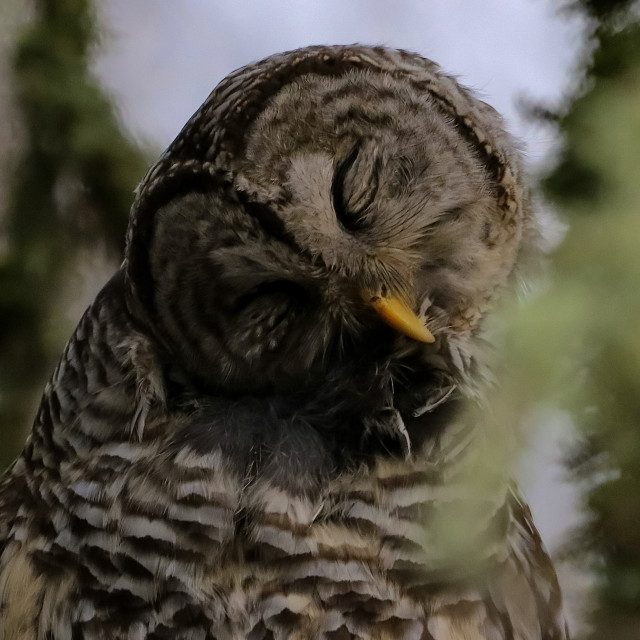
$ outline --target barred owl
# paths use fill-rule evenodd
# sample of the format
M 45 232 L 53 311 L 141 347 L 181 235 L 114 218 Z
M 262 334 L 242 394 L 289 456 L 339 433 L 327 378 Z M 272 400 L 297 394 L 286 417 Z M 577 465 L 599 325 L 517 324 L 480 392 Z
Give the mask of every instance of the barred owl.
M 478 492 L 472 470 L 489 437 L 472 410 L 483 390 L 482 322 L 497 292 L 505 288 L 534 225 L 523 181 L 519 154 L 499 115 L 426 58 L 402 51 L 362 46 L 316 46 L 274 56 L 234 72 L 219 84 L 139 185 L 132 208 L 124 262 L 83 316 L 46 388 L 25 450 L 3 477 L 0 487 L 0 634 L 5 640 L 319 638 L 552 640 L 566 638 L 556 576 L 527 510 L 503 465 L 496 464 Z M 441 514 L 458 509 L 464 516 L 457 527 L 442 527 Z

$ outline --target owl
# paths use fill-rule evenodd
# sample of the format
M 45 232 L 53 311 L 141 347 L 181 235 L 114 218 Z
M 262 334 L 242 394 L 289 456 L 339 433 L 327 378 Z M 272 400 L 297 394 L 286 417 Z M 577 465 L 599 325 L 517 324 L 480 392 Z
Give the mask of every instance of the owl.
M 517 149 L 498 114 L 429 60 L 409 52 L 369 46 L 315 46 L 270 57 L 230 74 L 215 89 L 139 185 L 132 207 L 124 262 L 81 319 L 45 389 L 35 423 L 23 451 L 0 483 L 0 636 L 6 640 L 155 639 L 274 639 L 557 640 L 566 638 L 557 576 L 504 462 L 483 465 L 490 441 L 507 438 L 504 424 L 489 429 L 473 410 L 482 400 L 486 376 L 482 326 L 493 301 L 507 286 L 535 227 Z

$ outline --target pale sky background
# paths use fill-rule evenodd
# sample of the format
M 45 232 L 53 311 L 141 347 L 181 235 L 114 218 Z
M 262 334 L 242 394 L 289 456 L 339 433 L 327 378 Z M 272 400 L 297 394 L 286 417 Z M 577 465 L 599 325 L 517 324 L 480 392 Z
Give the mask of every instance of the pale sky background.
M 101 77 L 117 98 L 126 124 L 136 135 L 166 146 L 218 82 L 232 70 L 273 53 L 312 44 L 360 43 L 389 45 L 416 51 L 434 60 L 476 90 L 509 119 L 512 131 L 525 140 L 531 161 L 537 165 L 555 141 L 552 132 L 526 125 L 518 115 L 516 103 L 522 96 L 545 102 L 554 102 L 568 85 L 583 24 L 558 17 L 559 0 L 280 0 L 183 0 L 179 3 L 157 0 L 104 0 L 99 4 L 107 30 L 103 51 L 95 65 Z
M 518 102 L 524 99 L 555 105 L 571 86 L 571 76 L 585 23 L 559 15 L 560 0 L 327 0 L 315 2 L 308 0 L 183 0 L 179 3 L 162 0 L 101 0 L 100 9 L 106 32 L 94 69 L 115 98 L 124 124 L 135 137 L 161 150 L 175 137 L 185 122 L 222 78 L 234 69 L 273 53 L 312 44 L 361 43 L 389 45 L 414 50 L 432 59 L 473 88 L 507 117 L 511 131 L 523 140 L 531 169 L 538 169 L 558 147 L 558 136 L 552 129 L 529 123 L 518 113 Z M 549 426 L 532 430 L 531 443 L 521 466 L 520 480 L 545 541 L 551 550 L 564 540 L 568 528 L 576 525 L 578 514 L 576 491 L 562 480 L 564 472 L 558 461 L 571 437 L 571 423 L 567 415 L 548 413 L 538 421 Z M 575 575 L 564 576 L 564 581 L 575 581 Z

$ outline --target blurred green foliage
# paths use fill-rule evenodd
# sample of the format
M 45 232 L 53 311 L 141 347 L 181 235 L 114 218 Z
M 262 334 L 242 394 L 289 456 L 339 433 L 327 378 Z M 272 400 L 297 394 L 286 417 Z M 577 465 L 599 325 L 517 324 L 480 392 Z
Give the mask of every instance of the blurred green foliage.
M 24 142 L 12 172 L 8 203 L 2 222 L 2 233 L 7 242 L 7 250 L 0 255 L 0 442 L 0 469 L 16 455 L 32 420 L 36 401 L 72 328 L 59 326 L 64 315 L 56 305 L 66 285 L 71 268 L 81 268 L 77 260 L 82 251 L 102 249 L 116 262 L 121 257 L 131 195 L 149 160 L 122 132 L 111 103 L 89 70 L 90 58 L 97 36 L 95 15 L 90 0 L 42 0 L 35 3 L 35 15 L 17 41 L 12 62 L 12 82 L 16 105 L 24 132 Z
M 567 542 L 575 558 L 588 562 L 596 577 L 596 602 L 589 604 L 590 638 L 640 639 L 640 26 L 636 3 L 611 2 L 607 11 L 605 2 L 584 2 L 584 12 L 599 19 L 593 23 L 592 41 L 585 45 L 582 83 L 554 117 L 566 143 L 558 164 L 542 183 L 545 190 L 569 225 L 567 236 L 555 254 L 551 282 L 525 309 L 511 308 L 504 366 L 509 372 L 499 400 L 504 419 L 522 422 L 522 417 L 542 402 L 570 410 L 582 438 L 568 459 L 570 471 L 584 489 L 588 523 Z

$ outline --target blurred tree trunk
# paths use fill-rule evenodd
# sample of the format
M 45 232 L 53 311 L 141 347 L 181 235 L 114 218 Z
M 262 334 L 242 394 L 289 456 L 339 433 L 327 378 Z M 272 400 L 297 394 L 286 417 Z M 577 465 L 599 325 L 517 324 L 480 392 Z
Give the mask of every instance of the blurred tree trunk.
M 112 105 L 89 70 L 90 56 L 97 39 L 96 19 L 90 0 L 39 0 L 34 3 L 34 15 L 16 41 L 10 65 L 13 99 L 23 136 L 18 157 L 10 168 L 1 232 L 4 246 L 0 256 L 0 442 L 0 469 L 16 455 L 32 419 L 36 401 L 72 327 L 66 324 L 59 302 L 73 270 L 81 268 L 80 257 L 90 251 L 103 251 L 115 265 L 121 258 L 131 196 L 148 163 L 143 153 L 123 134 Z

